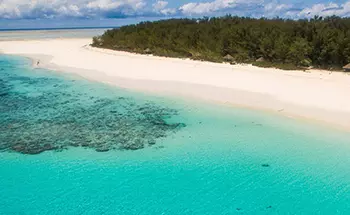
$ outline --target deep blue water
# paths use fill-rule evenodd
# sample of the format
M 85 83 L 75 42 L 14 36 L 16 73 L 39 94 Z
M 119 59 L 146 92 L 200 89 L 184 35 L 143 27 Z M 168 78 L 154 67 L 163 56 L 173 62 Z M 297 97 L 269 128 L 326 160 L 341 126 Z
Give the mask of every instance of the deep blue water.
M 99 29 L 103 29 L 120 28 L 116 26 L 103 26 L 101 27 L 69 27 L 63 28 L 65 27 L 53 28 L 18 28 L 14 29 L 10 28 L 6 29 L 7 28 L 1 29 L 0 28 L 0 32 L 7 31 L 41 31 L 49 31 L 66 30 L 82 30 Z
M 128 91 L 98 83 L 88 81 L 73 75 L 61 74 L 45 70 L 31 68 L 29 60 L 17 57 L 0 55 L 0 214 L 170 214 L 350 214 L 350 171 L 350 134 L 342 131 L 259 112 L 177 99 L 157 97 Z
M 95 36 L 103 34 L 105 30 L 109 29 L 107 28 L 47 28 L 42 28 L 40 29 L 23 29 L 1 30 L 0 28 L 0 41 L 5 40 L 13 40 L 34 39 L 34 40 L 41 39 L 46 39 L 69 38 L 91 38 Z

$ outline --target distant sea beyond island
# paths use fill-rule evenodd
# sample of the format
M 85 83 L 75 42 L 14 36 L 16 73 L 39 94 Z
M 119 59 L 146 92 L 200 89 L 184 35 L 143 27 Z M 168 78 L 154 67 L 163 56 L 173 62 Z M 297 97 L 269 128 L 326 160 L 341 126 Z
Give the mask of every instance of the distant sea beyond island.
M 107 29 L 112 29 L 112 27 L 81 27 L 51 28 L 27 28 L 5 29 L 0 29 L 0 41 L 13 40 L 28 40 L 45 39 L 68 38 L 90 38 L 97 35 L 104 33 Z M 115 30 L 120 27 L 113 27 Z
M 64 27 L 54 28 L 50 27 L 46 28 L 7 28 L 1 29 L 0 27 L 0 32 L 11 31 L 47 31 L 64 30 L 82 30 L 99 29 L 117 29 L 120 27 L 112 26 L 105 26 L 103 27 Z

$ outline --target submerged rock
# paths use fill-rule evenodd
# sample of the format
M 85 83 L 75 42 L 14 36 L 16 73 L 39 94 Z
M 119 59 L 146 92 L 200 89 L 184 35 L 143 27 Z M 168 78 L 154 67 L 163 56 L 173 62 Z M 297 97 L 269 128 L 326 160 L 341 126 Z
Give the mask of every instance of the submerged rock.
M 144 146 L 142 145 L 138 145 L 134 143 L 132 143 L 130 144 L 123 145 L 122 144 L 121 149 L 128 150 L 138 150 L 144 148 Z
M 155 145 L 156 143 L 156 141 L 152 139 L 150 140 L 148 140 L 148 145 Z
M 23 145 L 14 145 L 13 147 L 12 145 L 12 150 L 13 150 L 18 152 L 25 151 L 25 146 Z
M 12 147 L 12 150 L 18 152 L 25 154 L 33 154 L 31 155 L 39 154 L 45 151 L 55 150 L 58 148 L 50 144 L 38 145 L 40 144 L 23 145 L 19 144 Z
M 96 148 L 96 151 L 99 152 L 107 152 L 111 149 L 107 148 Z
M 0 92 L 0 97 L 7 96 L 8 94 L 8 92 Z

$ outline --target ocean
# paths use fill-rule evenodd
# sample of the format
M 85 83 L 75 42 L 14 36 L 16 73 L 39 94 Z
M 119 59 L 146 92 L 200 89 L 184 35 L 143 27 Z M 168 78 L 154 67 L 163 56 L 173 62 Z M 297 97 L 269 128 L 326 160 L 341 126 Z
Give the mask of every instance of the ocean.
M 0 29 L 0 41 L 13 40 L 26 40 L 30 39 L 34 40 L 45 39 L 70 38 L 91 38 L 98 35 L 101 35 L 107 30 L 112 28 L 104 28 L 56 28 L 50 29 L 52 28 L 34 29 Z
M 22 214 L 70 214 L 173 215 L 284 214 L 350 214 L 350 171 L 350 133 L 329 127 L 261 111 L 240 108 L 170 97 L 157 96 L 123 89 L 87 80 L 73 74 L 61 73 L 31 67 L 30 59 L 0 54 L 0 214 Z

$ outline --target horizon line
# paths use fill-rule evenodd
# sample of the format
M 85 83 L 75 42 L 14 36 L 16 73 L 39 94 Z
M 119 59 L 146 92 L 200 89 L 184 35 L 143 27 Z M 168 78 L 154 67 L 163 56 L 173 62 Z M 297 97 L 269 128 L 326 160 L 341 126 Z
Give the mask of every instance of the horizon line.
M 105 26 L 101 27 L 97 26 L 95 27 L 91 26 L 89 27 L 56 27 L 38 28 L 4 28 L 0 28 L 0 32 L 9 31 L 33 31 L 48 30 L 46 31 L 55 30 L 76 30 L 93 29 L 108 29 L 117 28 L 121 26 Z

